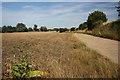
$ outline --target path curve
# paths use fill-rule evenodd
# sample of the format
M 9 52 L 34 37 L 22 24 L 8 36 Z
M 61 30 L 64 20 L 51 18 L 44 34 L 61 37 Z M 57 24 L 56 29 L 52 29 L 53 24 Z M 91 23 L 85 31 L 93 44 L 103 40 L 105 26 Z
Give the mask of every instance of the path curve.
M 108 58 L 112 61 L 116 63 L 118 63 L 118 41 L 108 39 L 97 37 L 90 35 L 85 34 L 75 33 L 75 35 L 79 40 L 83 42 L 90 48 L 95 50 L 101 54 L 102 55 Z

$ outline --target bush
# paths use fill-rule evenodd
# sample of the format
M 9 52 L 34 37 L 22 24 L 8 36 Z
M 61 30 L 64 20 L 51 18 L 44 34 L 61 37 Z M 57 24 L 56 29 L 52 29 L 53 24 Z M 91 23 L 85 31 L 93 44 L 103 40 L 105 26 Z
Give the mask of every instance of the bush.
M 57 28 L 55 28 L 52 30 L 58 32 L 60 30 Z
M 79 30 L 83 30 L 87 28 L 87 22 L 83 22 L 85 23 L 79 25 Z
M 69 31 L 69 29 L 65 28 L 60 28 L 58 29 L 60 33 L 67 31 Z
M 29 28 L 28 31 L 33 31 L 33 29 L 31 28 Z
M 59 31 L 60 33 L 65 32 L 65 29 L 64 28 L 60 28 Z
M 77 29 L 74 27 L 73 27 L 69 30 L 74 31 Z
M 46 27 L 44 26 L 45 27 L 41 27 L 40 30 L 43 31 L 48 31 Z

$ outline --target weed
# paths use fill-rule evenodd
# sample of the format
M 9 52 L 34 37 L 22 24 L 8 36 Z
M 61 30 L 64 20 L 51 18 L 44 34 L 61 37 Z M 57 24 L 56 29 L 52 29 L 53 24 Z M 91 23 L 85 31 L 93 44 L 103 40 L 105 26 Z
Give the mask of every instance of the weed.
M 13 66 L 11 67 L 12 68 L 6 71 L 10 73 L 4 73 L 3 77 L 4 79 L 8 77 L 9 75 L 9 78 L 18 78 L 16 79 L 21 78 L 19 79 L 24 78 L 28 78 L 37 76 L 42 77 L 42 76 L 48 74 L 46 72 L 36 71 L 31 71 L 35 68 L 32 68 L 32 67 L 26 60 L 28 56 L 28 53 L 24 53 L 26 54 L 21 55 L 23 54 L 19 54 L 13 56 L 14 58 L 19 60 L 20 63 L 15 62 L 10 60 L 7 61 L 13 64 Z M 29 43 L 25 42 L 23 43 L 22 44 L 22 45 L 13 46 L 14 50 L 10 51 L 12 52 L 16 51 L 17 48 L 19 52 L 20 53 L 20 52 L 23 53 L 23 51 L 22 47 L 25 48 L 28 44 Z

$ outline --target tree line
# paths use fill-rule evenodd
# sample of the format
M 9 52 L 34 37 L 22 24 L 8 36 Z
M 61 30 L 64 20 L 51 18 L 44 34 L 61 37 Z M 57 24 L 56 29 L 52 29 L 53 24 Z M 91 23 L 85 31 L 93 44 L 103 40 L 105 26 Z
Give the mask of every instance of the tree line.
M 7 33 L 16 32 L 22 32 L 35 31 L 47 31 L 49 30 L 45 27 L 47 26 L 41 26 L 41 28 L 39 30 L 38 27 L 35 23 L 34 28 L 29 27 L 28 29 L 25 24 L 21 23 L 19 23 L 15 26 L 17 27 L 9 26 L 3 26 L 2 29 L 2 33 L 4 33 L 9 32 Z
M 36 31 L 46 31 L 44 32 L 49 31 L 54 31 L 62 33 L 62 32 L 69 31 L 75 31 L 75 27 L 70 28 L 72 29 L 64 28 L 59 28 L 49 29 L 48 30 L 46 26 L 42 26 L 39 28 L 38 29 L 38 25 L 35 24 L 33 28 L 29 27 L 28 29 L 25 24 L 21 23 L 19 23 L 15 26 L 17 27 L 9 26 L 10 25 L 6 26 L 5 25 L 3 26 L 1 31 L 3 32 L 1 33 L 6 33 L 19 32 L 23 32 Z
M 73 27 L 70 29 L 65 28 L 61 28 L 47 29 L 47 27 L 45 26 L 41 26 L 41 28 L 38 28 L 38 25 L 35 24 L 33 28 L 29 27 L 28 29 L 25 24 L 21 23 L 19 23 L 15 26 L 17 27 L 9 26 L 3 26 L 2 29 L 2 33 L 10 32 L 8 33 L 13 32 L 21 32 L 36 31 L 57 31 L 58 32 L 59 31 L 61 33 L 67 31 L 68 31 L 83 30 L 87 28 L 89 30 L 91 30 L 95 28 L 99 25 L 102 24 L 102 23 L 107 21 L 106 14 L 100 11 L 94 11 L 93 13 L 89 14 L 87 21 L 81 24 L 80 24 L 78 28 L 74 27 Z

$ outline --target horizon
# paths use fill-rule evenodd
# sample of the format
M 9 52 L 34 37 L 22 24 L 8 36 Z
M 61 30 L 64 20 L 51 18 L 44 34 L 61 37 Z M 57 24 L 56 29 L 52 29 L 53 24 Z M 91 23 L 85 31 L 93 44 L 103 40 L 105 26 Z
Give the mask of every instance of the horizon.
M 49 29 L 56 28 L 65 28 L 78 27 L 81 23 L 86 22 L 89 15 L 89 13 L 91 13 L 97 10 L 97 11 L 101 11 L 105 13 L 108 19 L 108 21 L 113 21 L 117 19 L 118 19 L 118 14 L 115 7 L 118 3 L 116 2 L 2 2 L 2 26 L 5 25 L 10 25 L 15 27 L 18 24 L 16 23 L 21 23 L 25 24 L 28 29 L 29 27 L 33 28 L 34 24 L 38 25 L 38 28 L 42 27 L 40 26 L 45 26 Z

